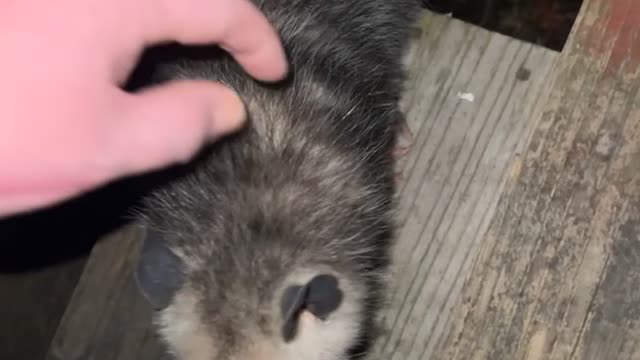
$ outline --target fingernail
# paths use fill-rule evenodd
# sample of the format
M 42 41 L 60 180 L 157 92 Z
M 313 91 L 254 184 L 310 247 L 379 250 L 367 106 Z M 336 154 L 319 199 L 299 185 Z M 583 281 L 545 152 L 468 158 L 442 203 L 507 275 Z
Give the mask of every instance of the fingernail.
M 224 98 L 219 100 L 213 110 L 213 119 L 212 130 L 214 135 L 222 135 L 239 130 L 245 123 L 247 116 L 245 106 L 238 94 L 229 89 L 230 90 L 225 92 Z

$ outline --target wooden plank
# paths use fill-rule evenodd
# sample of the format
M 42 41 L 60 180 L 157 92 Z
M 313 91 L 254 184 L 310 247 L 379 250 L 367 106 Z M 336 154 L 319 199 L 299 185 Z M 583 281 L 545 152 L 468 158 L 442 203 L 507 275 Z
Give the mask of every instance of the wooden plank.
M 12 360 L 29 359 L 38 360 L 43 359 L 52 338 L 82 271 L 85 258 L 79 258 L 71 261 L 31 272 L 10 274 L 0 274 L 0 320 L 0 353 L 3 360 Z
M 131 225 L 111 234 L 97 244 L 93 250 L 66 313 L 61 322 L 46 359 L 51 360 L 79 360 L 138 359 L 143 358 L 164 359 L 164 350 L 151 329 L 151 311 L 146 302 L 140 295 L 136 287 L 132 272 L 138 256 L 139 249 L 137 228 Z
M 405 180 L 402 186 L 400 215 L 403 225 L 395 255 L 396 261 L 389 309 L 385 317 L 387 333 L 378 341 L 375 359 L 429 359 L 449 324 L 449 310 L 455 304 L 477 244 L 492 217 L 511 159 L 520 152 L 533 128 L 532 111 L 545 93 L 545 83 L 558 53 L 477 28 L 443 16 L 427 15 L 422 23 L 422 36 L 413 49 L 409 88 L 404 103 L 416 141 L 412 152 L 403 165 Z M 460 92 L 474 94 L 474 102 L 457 98 Z
M 55 331 L 81 275 L 84 264 L 92 247 L 103 233 L 121 225 L 121 214 L 131 196 L 131 184 L 125 188 L 116 184 L 53 208 L 32 214 L 7 218 L 0 221 L 0 320 L 0 357 L 4 360 L 40 360 L 44 358 Z M 93 209 L 100 209 L 100 216 L 95 216 Z
M 512 177 L 499 203 L 497 213 L 485 237 L 454 312 L 452 326 L 434 359 L 595 359 L 640 359 L 640 24 L 640 2 L 633 0 L 586 0 L 564 53 L 559 59 L 548 101 L 542 107 L 534 135 L 524 155 L 512 165 Z
M 404 224 L 395 256 L 401 267 L 396 270 L 391 306 L 384 320 L 390 330 L 381 340 L 377 350 L 386 359 L 407 358 L 416 352 L 410 349 L 435 346 L 429 340 L 439 338 L 448 323 L 447 309 L 453 305 L 462 284 L 459 274 L 469 269 L 472 250 L 491 217 L 511 159 L 519 150 L 532 127 L 530 114 L 544 91 L 544 84 L 557 53 L 485 31 L 446 17 L 426 14 L 421 25 L 420 34 L 407 61 L 411 73 L 408 92 L 403 100 L 416 141 L 413 150 L 401 165 L 406 168 L 402 191 L 401 218 Z M 149 329 L 149 309 L 136 291 L 131 273 L 136 255 L 135 236 L 128 230 L 103 242 L 94 249 L 82 279 L 53 343 L 48 360 L 101 359 L 138 359 L 141 354 L 152 359 L 163 352 Z M 457 92 L 471 92 L 476 96 L 473 102 L 458 99 Z M 405 342 L 398 346 L 400 336 Z

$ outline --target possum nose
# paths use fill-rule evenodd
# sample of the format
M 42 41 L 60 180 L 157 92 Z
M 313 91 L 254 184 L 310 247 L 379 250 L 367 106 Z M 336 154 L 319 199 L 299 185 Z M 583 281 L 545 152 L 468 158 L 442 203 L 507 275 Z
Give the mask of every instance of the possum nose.
M 295 338 L 300 314 L 305 310 L 317 318 L 324 321 L 329 317 L 329 315 L 339 308 L 344 296 L 342 291 L 339 287 L 338 279 L 335 276 L 326 274 L 320 274 L 311 279 L 306 285 L 294 285 L 287 288 L 284 293 L 282 298 L 281 305 L 283 320 L 282 335 L 285 341 L 289 342 Z
M 338 286 L 338 281 L 335 276 L 324 274 L 314 277 L 308 284 L 308 290 L 306 302 L 307 304 L 307 310 L 322 320 L 326 320 L 327 317 L 338 308 L 341 303 L 344 295 Z

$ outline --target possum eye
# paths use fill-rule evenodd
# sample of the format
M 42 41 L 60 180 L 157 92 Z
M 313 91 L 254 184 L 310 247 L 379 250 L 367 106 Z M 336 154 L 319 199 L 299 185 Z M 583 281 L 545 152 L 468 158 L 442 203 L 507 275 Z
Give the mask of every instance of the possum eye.
M 183 268 L 183 264 L 181 260 L 166 244 L 164 240 L 159 233 L 148 228 L 144 227 L 143 243 L 138 264 L 135 272 L 135 276 L 138 287 L 143 295 L 152 306 L 157 310 L 166 308 L 170 303 L 174 295 L 180 288 L 184 281 Z
M 281 305 L 283 320 L 282 336 L 286 342 L 290 342 L 296 335 L 299 316 L 302 311 L 307 311 L 320 320 L 326 320 L 330 314 L 336 310 L 342 302 L 343 294 L 338 285 L 338 281 L 335 276 L 324 274 L 316 276 L 304 285 L 296 285 L 288 287 L 283 294 Z

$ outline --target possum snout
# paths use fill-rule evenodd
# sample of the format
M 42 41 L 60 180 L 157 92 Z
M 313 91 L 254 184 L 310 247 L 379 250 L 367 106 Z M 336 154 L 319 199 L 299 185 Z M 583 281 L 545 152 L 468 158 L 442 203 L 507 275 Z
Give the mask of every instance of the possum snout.
M 346 275 L 329 268 L 325 269 L 319 268 L 295 271 L 286 281 L 276 297 L 279 303 L 280 317 L 280 336 L 285 359 L 340 359 L 345 356 L 344 351 L 358 341 L 364 310 L 363 306 L 367 291 L 357 284 L 361 283 L 353 280 Z
M 281 304 L 281 310 L 284 324 L 282 327 L 282 336 L 286 342 L 290 342 L 294 339 L 300 318 L 305 312 L 319 320 L 326 321 L 329 316 L 338 309 L 342 301 L 343 293 L 339 287 L 338 280 L 335 276 L 327 274 L 322 274 L 316 276 L 307 283 L 303 285 L 293 285 L 286 288 L 282 297 Z

